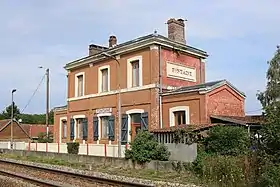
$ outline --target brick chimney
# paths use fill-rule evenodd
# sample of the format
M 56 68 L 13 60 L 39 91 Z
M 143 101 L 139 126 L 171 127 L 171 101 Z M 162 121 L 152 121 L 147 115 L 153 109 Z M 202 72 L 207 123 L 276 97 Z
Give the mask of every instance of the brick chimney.
M 113 46 L 117 45 L 117 40 L 116 36 L 113 36 L 113 35 L 109 37 L 109 47 L 115 47 Z
M 90 44 L 89 47 L 89 56 L 96 54 L 108 48 L 106 47 L 105 47 L 93 44 Z
M 185 24 L 183 19 L 176 19 L 172 18 L 167 21 L 168 27 L 168 38 L 177 42 L 184 44 L 186 44 L 185 35 Z

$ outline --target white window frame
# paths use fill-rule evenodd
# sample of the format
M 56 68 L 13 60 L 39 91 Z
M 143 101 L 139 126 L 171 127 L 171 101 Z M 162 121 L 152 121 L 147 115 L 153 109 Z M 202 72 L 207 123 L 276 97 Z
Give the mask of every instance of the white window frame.
M 131 116 L 129 115 L 134 114 L 144 113 L 145 111 L 142 109 L 132 109 L 127 111 L 126 112 L 127 116 L 128 114 L 128 133 L 127 131 L 128 135 L 128 140 L 127 140 L 129 144 L 131 142 L 132 136 L 130 133 L 131 129 Z
M 62 127 L 63 129 L 62 125 L 63 125 L 62 121 L 66 120 L 67 123 L 67 117 L 60 117 L 60 121 L 59 132 L 59 143 L 62 143 Z
M 143 75 L 142 60 L 142 56 L 134 56 L 136 57 L 129 58 L 127 61 L 127 88 L 132 88 L 132 62 L 137 61 L 139 62 L 139 84 L 138 88 L 139 87 L 143 85 Z
M 170 127 L 175 126 L 175 117 L 174 112 L 183 111 L 185 111 L 185 118 L 186 124 L 189 124 L 190 123 L 190 119 L 189 106 L 175 106 L 177 107 L 173 107 L 169 109 L 169 123 Z
M 79 129 L 77 129 L 77 119 L 82 119 L 87 117 L 84 115 L 77 115 L 73 116 L 73 118 L 75 123 L 74 124 L 74 137 L 73 141 L 75 141 L 77 138 L 76 134 L 77 134 L 78 131 L 79 133 Z
M 85 72 L 82 72 L 75 74 L 75 97 L 81 97 L 85 95 Z M 81 76 L 83 77 L 83 92 L 82 96 L 78 96 L 78 77 Z
M 107 92 L 111 91 L 110 90 L 110 65 L 104 65 L 106 66 L 99 67 L 98 70 L 98 93 L 102 93 L 103 92 L 102 89 L 102 70 L 107 69 L 108 69 L 108 90 Z
M 99 144 L 99 140 L 100 141 L 102 137 L 101 130 L 102 127 L 101 124 L 102 126 L 101 121 L 101 117 L 107 117 L 112 116 L 112 113 L 104 113 L 100 114 L 97 114 L 98 120 L 98 134 L 99 136 L 98 137 L 97 144 Z M 111 140 L 109 140 L 109 144 L 111 144 Z

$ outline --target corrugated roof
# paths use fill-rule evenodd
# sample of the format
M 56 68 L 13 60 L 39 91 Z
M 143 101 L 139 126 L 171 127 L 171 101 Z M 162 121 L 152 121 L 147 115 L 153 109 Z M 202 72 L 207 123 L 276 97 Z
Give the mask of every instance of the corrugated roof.
M 206 129 L 212 127 L 219 125 L 224 125 L 222 124 L 216 123 L 214 124 L 194 124 L 184 125 L 169 127 L 158 129 L 153 130 L 150 132 L 155 133 L 157 133 L 172 132 L 177 129 L 188 129 L 192 131 L 198 131 Z

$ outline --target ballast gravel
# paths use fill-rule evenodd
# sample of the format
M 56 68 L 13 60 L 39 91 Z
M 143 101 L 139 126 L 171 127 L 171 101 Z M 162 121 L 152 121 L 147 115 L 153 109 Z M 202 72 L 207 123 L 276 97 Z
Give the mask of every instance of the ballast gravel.
M 0 174 L 0 187 L 37 187 L 37 186 L 29 183 L 23 182 L 25 181 L 15 179 L 10 177 L 5 176 L 1 176 Z
M 54 169 L 81 174 L 107 179 L 111 179 L 121 181 L 136 183 L 140 184 L 144 184 L 157 187 L 199 187 L 199 186 L 192 184 L 187 184 L 189 185 L 184 184 L 174 183 L 171 182 L 155 181 L 143 179 L 128 177 L 124 176 L 114 175 L 109 174 L 100 172 L 89 171 L 71 168 L 72 167 L 61 166 L 48 164 L 32 162 L 27 161 L 17 160 L 6 158 L 1 158 L 0 160 L 10 161 L 13 162 L 22 164 L 26 164 L 34 166 L 44 167 L 47 168 Z

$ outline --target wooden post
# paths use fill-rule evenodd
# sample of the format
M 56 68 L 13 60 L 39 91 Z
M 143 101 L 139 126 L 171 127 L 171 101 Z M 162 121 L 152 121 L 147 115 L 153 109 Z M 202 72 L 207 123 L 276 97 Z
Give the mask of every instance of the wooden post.
M 31 143 L 29 140 L 28 147 L 28 151 L 30 151 Z
M 89 146 L 87 142 L 87 155 L 89 155 Z
M 35 149 L 37 152 L 37 143 L 36 141 Z
M 58 153 L 60 153 L 60 145 L 58 141 Z
M 48 143 L 46 143 L 46 152 L 48 152 Z

